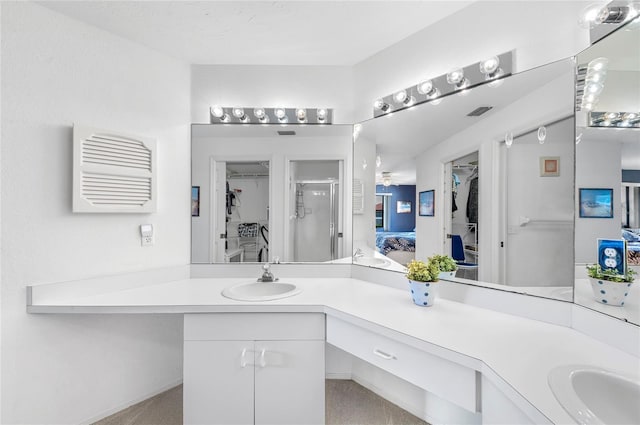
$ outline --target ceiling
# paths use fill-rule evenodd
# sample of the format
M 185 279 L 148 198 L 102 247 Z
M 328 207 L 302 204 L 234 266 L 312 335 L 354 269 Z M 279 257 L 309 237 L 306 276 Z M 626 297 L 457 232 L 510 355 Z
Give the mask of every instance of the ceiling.
M 351 1 L 39 1 L 42 6 L 192 64 L 347 66 L 352 66 L 382 50 L 471 4 L 470 1 Z

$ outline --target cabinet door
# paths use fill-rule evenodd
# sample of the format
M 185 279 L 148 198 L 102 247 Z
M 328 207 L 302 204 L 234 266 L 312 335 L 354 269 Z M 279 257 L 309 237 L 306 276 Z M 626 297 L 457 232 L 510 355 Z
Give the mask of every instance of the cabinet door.
M 277 424 L 282 425 L 325 424 L 325 374 L 324 341 L 310 341 L 256 341 L 255 346 L 255 425 Z
M 243 424 L 254 424 L 254 343 L 250 341 L 184 341 L 184 392 L 183 396 L 184 408 L 184 425 Z

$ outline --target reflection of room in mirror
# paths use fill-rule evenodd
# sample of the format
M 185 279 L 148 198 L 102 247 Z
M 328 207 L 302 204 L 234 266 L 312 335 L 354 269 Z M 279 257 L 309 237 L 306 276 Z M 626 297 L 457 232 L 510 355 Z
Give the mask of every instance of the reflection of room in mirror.
M 612 190 L 612 218 L 595 218 L 581 217 L 576 210 L 575 237 L 576 287 L 575 298 L 576 303 L 615 317 L 621 318 L 640 325 L 640 292 L 637 281 L 630 287 L 624 306 L 608 306 L 596 301 L 585 272 L 585 264 L 595 264 L 597 260 L 596 243 L 599 238 L 626 240 L 628 266 L 640 272 L 640 129 L 622 128 L 590 127 L 586 111 L 579 111 L 576 116 L 576 134 L 581 134 L 580 143 L 576 145 L 576 191 L 585 188 L 604 188 Z M 640 112 L 640 24 L 639 20 L 613 33 L 576 56 L 577 64 L 589 63 L 599 58 L 606 58 L 608 62 L 607 77 L 592 111 L 607 113 L 629 111 Z

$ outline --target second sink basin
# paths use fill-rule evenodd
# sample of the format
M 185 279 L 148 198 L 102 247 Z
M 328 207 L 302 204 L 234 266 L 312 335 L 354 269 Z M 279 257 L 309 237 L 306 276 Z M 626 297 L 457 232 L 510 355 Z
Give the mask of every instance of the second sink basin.
M 222 295 L 228 298 L 241 301 L 266 301 L 289 297 L 299 294 L 302 290 L 295 285 L 290 283 L 280 282 L 251 282 L 236 285 L 226 288 L 222 291 Z
M 569 365 L 556 368 L 549 373 L 548 382 L 553 393 L 564 409 L 580 424 L 596 425 L 611 424 L 640 424 L 640 382 L 600 368 L 589 366 Z

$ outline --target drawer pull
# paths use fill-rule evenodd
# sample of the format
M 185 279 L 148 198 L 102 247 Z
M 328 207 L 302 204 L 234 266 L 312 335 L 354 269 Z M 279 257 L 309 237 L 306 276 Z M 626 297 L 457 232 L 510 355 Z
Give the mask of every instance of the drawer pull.
M 387 353 L 378 349 L 374 349 L 373 352 L 376 355 L 386 360 L 388 360 L 397 359 L 397 357 L 395 355 Z

